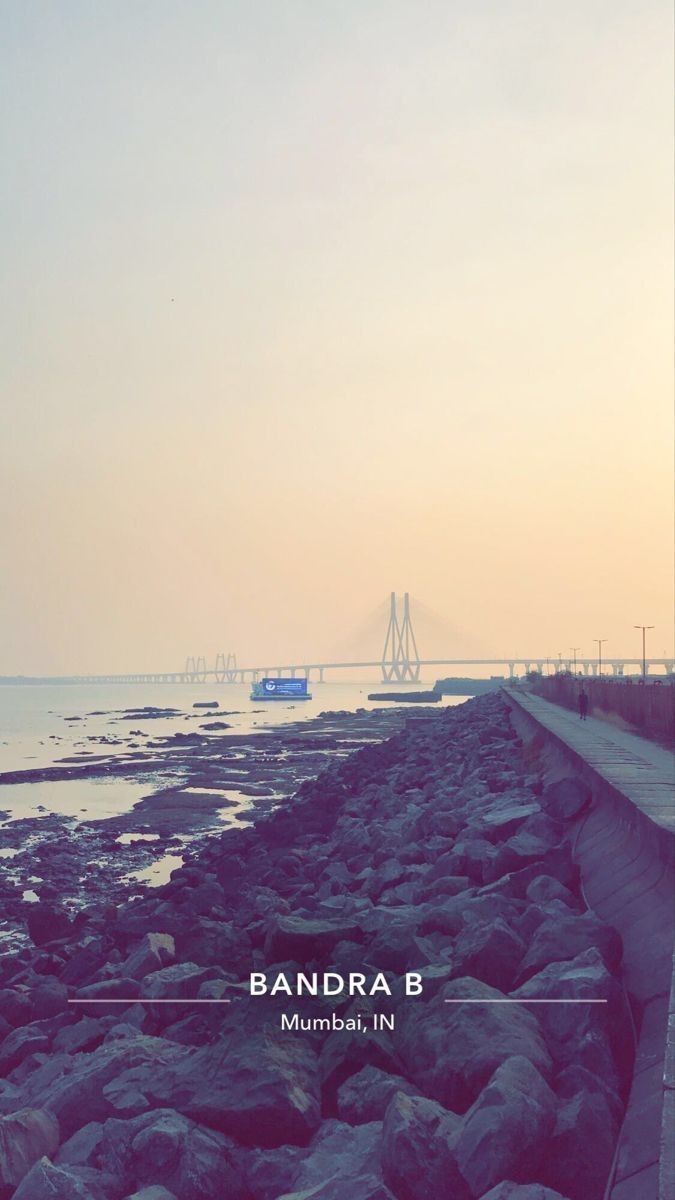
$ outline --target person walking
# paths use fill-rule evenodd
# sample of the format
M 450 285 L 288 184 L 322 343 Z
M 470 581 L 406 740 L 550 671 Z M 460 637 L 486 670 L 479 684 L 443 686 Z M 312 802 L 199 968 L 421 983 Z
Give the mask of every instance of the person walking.
M 587 719 L 589 703 L 589 697 L 582 684 L 582 686 L 578 696 L 578 703 L 579 717 L 582 721 Z

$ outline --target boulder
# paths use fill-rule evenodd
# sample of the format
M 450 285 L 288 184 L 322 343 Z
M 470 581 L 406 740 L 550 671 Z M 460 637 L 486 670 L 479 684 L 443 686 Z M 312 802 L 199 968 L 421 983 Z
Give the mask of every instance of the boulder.
M 556 1109 L 556 1097 L 534 1066 L 524 1057 L 511 1057 L 500 1065 L 467 1114 L 454 1144 L 454 1152 L 462 1175 L 469 1185 L 473 1196 L 478 1197 L 505 1177 L 527 1182 L 536 1176 L 546 1141 L 553 1128 Z
M 630 1039 L 625 1025 L 626 1017 L 619 985 L 609 972 L 597 948 L 591 947 L 568 961 L 552 962 L 513 992 L 514 999 L 548 999 L 599 1000 L 605 1003 L 538 1005 L 538 1017 L 550 1053 L 557 1068 L 582 1067 L 598 1075 L 614 1089 L 617 1085 L 614 1055 L 623 1056 L 628 1050 Z
M 0 1046 L 0 1075 L 6 1076 L 28 1056 L 33 1053 L 47 1051 L 50 1044 L 50 1038 L 43 1029 L 32 1023 L 31 1024 L 19 1027 L 9 1033 Z
M 128 1120 L 110 1119 L 102 1124 L 91 1124 L 78 1131 L 60 1150 L 57 1163 L 81 1171 L 99 1170 L 104 1178 L 116 1181 L 117 1195 L 121 1196 L 135 1187 L 163 1187 L 184 1200 L 220 1200 L 225 1193 L 232 1200 L 249 1200 L 249 1194 L 243 1182 L 240 1168 L 235 1159 L 235 1144 L 222 1134 L 201 1127 L 173 1110 L 157 1109 Z
M 370 1064 L 347 1079 L 337 1091 L 337 1111 L 340 1119 L 353 1125 L 382 1120 L 392 1097 L 398 1092 L 409 1095 L 415 1095 L 417 1089 L 401 1076 L 390 1074 Z
M 293 1185 L 300 1163 L 307 1153 L 307 1148 L 287 1145 L 269 1149 L 240 1149 L 234 1143 L 234 1154 L 241 1167 L 252 1200 L 276 1200 L 280 1194 L 292 1191 Z
M 146 1068 L 148 1075 L 157 1075 L 168 1069 L 168 1064 L 190 1053 L 184 1048 L 161 1039 L 138 1035 L 103 1044 L 91 1053 L 79 1053 L 73 1056 L 53 1055 L 25 1081 L 24 1090 L 31 1103 L 39 1103 L 54 1113 L 58 1119 L 62 1134 L 66 1138 L 89 1121 L 104 1120 L 115 1113 L 114 1107 L 105 1094 L 106 1085 L 135 1069 Z
M 64 969 L 60 972 L 60 978 L 63 983 L 76 986 L 90 982 L 107 960 L 105 945 L 102 937 L 86 936 L 74 952 L 70 947 L 70 954 Z
M 401 1063 L 394 1047 L 391 1034 L 382 1030 L 369 1029 L 351 1031 L 347 1030 L 331 1032 L 325 1039 L 320 1049 L 319 1063 L 324 1111 L 333 1115 L 336 1111 L 337 1091 L 347 1078 L 367 1066 L 376 1067 L 387 1073 L 395 1075 L 401 1073 Z M 347 1010 L 345 1017 L 352 1017 L 357 1010 L 366 1013 L 374 1010 L 366 999 Z
M 569 1200 L 569 1198 L 538 1183 L 519 1184 L 511 1181 L 504 1181 L 483 1195 L 480 1200 Z
M 173 936 L 168 933 L 153 933 L 145 933 L 140 942 L 132 949 L 122 966 L 122 974 L 133 979 L 140 979 L 152 972 L 159 970 L 169 964 L 175 957 L 175 944 Z
M 308 1154 L 301 1161 L 293 1183 L 293 1190 L 279 1196 L 279 1200 L 342 1200 L 392 1200 L 391 1194 L 384 1185 L 380 1170 L 381 1122 L 354 1127 L 329 1119 L 324 1124 L 312 1143 Z
M 249 938 L 233 924 L 222 920 L 213 920 L 203 916 L 190 922 L 177 932 L 176 941 L 177 952 L 180 957 L 202 966 L 215 965 L 237 973 L 250 970 L 251 945 Z
M 515 872 L 527 866 L 544 860 L 552 848 L 551 843 L 546 839 L 522 829 L 501 844 L 492 862 L 486 870 L 484 877 L 486 883 L 492 882 L 499 879 L 504 874 Z
M 578 905 L 576 898 L 571 891 L 558 880 L 548 875 L 542 874 L 536 876 L 528 885 L 526 889 L 526 897 L 535 904 L 547 904 L 557 899 L 568 905 L 571 909 L 575 909 Z
M 96 1163 L 103 1137 L 103 1124 L 98 1122 L 90 1122 L 79 1129 L 59 1149 L 55 1159 L 56 1166 L 92 1166 Z
M 186 1017 L 186 1007 L 180 1004 L 171 1004 L 166 1001 L 194 998 L 201 994 L 202 987 L 212 980 L 217 968 L 210 966 L 200 966 L 192 962 L 175 963 L 145 975 L 140 984 L 140 996 L 148 1000 L 160 1000 L 161 1004 L 145 1006 L 145 1011 L 161 1026 L 169 1025 Z M 191 1012 L 187 1009 L 187 1019 L 193 1018 L 202 1024 L 203 1009 Z
M 130 1003 L 140 995 L 139 983 L 134 979 L 122 977 L 117 977 L 98 981 L 81 988 L 77 991 L 77 999 L 83 1001 L 90 1000 L 96 1002 L 90 1005 L 84 1004 L 78 1004 L 77 1009 L 86 1015 L 97 1017 L 120 1015 L 121 1006 L 117 1001 L 124 999 L 129 999 Z M 117 1003 L 107 1006 L 99 1002 L 108 999 L 113 1000 Z
M 109 1120 L 103 1126 L 98 1162 L 104 1170 L 127 1185 L 162 1186 L 184 1200 L 220 1200 L 225 1195 L 231 1200 L 248 1200 L 248 1193 L 233 1154 L 233 1145 L 227 1137 L 210 1129 L 204 1129 L 173 1110 L 160 1109 L 139 1116 L 129 1121 Z
M 551 1059 L 542 1036 L 537 1017 L 523 1006 L 488 1003 L 461 1003 L 466 999 L 500 999 L 502 993 L 472 978 L 464 978 L 447 983 L 425 1006 L 409 1005 L 398 1021 L 394 1042 L 405 1068 L 404 1073 L 424 1092 L 457 1113 L 466 1112 L 501 1063 L 514 1056 L 524 1056 L 546 1078 L 551 1072 Z
M 103 1102 L 109 1114 L 116 1109 L 120 1115 L 135 1116 L 150 1105 L 174 1109 L 198 1122 L 235 1137 L 244 1144 L 272 1147 L 286 1143 L 306 1144 L 319 1125 L 320 1113 L 318 1066 L 316 1056 L 304 1042 L 281 1034 L 278 1030 L 265 1029 L 196 1049 L 182 1047 L 156 1039 L 163 1047 L 171 1047 L 164 1064 L 151 1058 L 114 1075 L 103 1088 Z
M 363 943 L 364 939 L 364 931 L 358 922 L 279 915 L 274 917 L 268 930 L 264 949 L 265 957 L 268 962 L 294 961 L 303 964 L 323 958 L 332 948 L 342 941 Z
M 65 1026 L 56 1033 L 53 1042 L 54 1051 L 74 1054 L 81 1051 L 90 1051 L 100 1044 L 108 1031 L 110 1021 L 106 1019 L 101 1020 L 88 1016 L 83 1016 L 79 1021 Z
M 618 932 L 588 911 L 581 914 L 557 913 L 555 917 L 544 920 L 537 929 L 520 966 L 519 983 L 523 982 L 550 964 L 572 959 L 593 946 L 599 951 L 609 971 L 615 973 L 620 965 L 622 954 L 622 945 Z
M 50 942 L 65 939 L 71 931 L 71 921 L 66 911 L 62 906 L 41 902 L 30 904 L 27 920 L 28 933 L 35 946 L 41 946 Z
M 580 1091 L 590 1095 L 598 1094 L 606 1101 L 614 1121 L 619 1123 L 623 1115 L 624 1105 L 618 1093 L 603 1079 L 577 1063 L 572 1063 L 560 1071 L 556 1077 L 556 1091 L 559 1097 L 565 1100 L 572 1098 Z
M 548 813 L 558 821 L 571 821 L 580 815 L 590 803 L 592 798 L 591 790 L 585 783 L 576 777 L 565 777 L 550 785 L 544 791 L 542 797 L 542 804 Z
M 13 1200 L 103 1200 L 100 1192 L 94 1193 L 87 1184 L 74 1173 L 66 1169 L 54 1166 L 48 1157 L 41 1157 L 26 1175 L 13 1196 Z
M 31 1007 L 31 1017 L 32 1021 L 43 1020 L 64 1015 L 67 1011 L 68 989 L 58 978 L 52 977 L 38 977 L 33 980 L 29 980 Z
M 546 1148 L 540 1177 L 546 1183 L 562 1191 L 572 1200 L 603 1200 L 612 1162 L 618 1130 L 618 1123 L 607 1098 L 598 1091 L 591 1092 L 580 1091 L 575 1095 L 565 1100 L 558 1110 L 555 1126 Z
M 454 947 L 453 967 L 457 976 L 471 976 L 504 992 L 511 988 L 525 951 L 525 945 L 514 931 L 500 917 L 490 923 L 468 925 L 460 933 Z
M 127 1200 L 177 1200 L 176 1194 L 172 1192 L 160 1185 L 151 1185 L 136 1191 L 124 1199 Z
M 504 840 L 510 836 L 530 817 L 542 811 L 537 801 L 526 801 L 513 799 L 492 808 L 482 815 L 479 824 L 480 831 L 483 836 L 494 842 Z
M 9 1196 L 36 1162 L 44 1156 L 51 1157 L 57 1149 L 60 1136 L 58 1122 L 51 1114 L 42 1109 L 24 1109 L 0 1118 L 0 1197 Z
M 456 1135 L 461 1124 L 460 1119 L 432 1100 L 418 1096 L 408 1096 L 399 1092 L 394 1095 L 387 1109 L 383 1126 L 382 1165 L 384 1180 L 398 1200 L 425 1200 L 429 1197 L 452 1196 L 453 1200 L 471 1200 L 471 1193 L 459 1169 L 453 1148 Z

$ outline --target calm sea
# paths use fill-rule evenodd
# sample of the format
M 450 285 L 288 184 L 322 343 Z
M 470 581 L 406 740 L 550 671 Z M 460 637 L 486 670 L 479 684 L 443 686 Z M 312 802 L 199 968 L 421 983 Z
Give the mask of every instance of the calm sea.
M 368 700 L 368 692 L 391 689 L 386 685 L 372 681 L 311 683 L 312 700 L 300 702 L 275 702 L 265 705 L 249 699 L 250 685 L 112 684 L 58 685 L 0 685 L 0 772 L 27 770 L 49 766 L 71 756 L 87 753 L 108 755 L 128 753 L 131 734 L 141 747 L 144 741 L 181 732 L 198 731 L 201 723 L 221 717 L 231 725 L 233 733 L 244 733 L 313 717 L 324 711 L 370 709 L 380 705 Z M 10 813 L 12 818 L 43 811 L 75 816 L 85 812 L 106 816 L 126 810 L 149 791 L 147 780 L 116 778 L 99 781 L 91 779 L 70 781 L 0 784 L 0 810 Z M 141 716 L 131 722 L 124 710 L 148 707 L 178 709 L 178 713 L 151 719 Z M 219 701 L 219 714 L 194 708 L 195 702 Z M 462 703 L 462 697 L 445 697 L 441 704 Z M 109 739 L 125 739 L 117 747 Z

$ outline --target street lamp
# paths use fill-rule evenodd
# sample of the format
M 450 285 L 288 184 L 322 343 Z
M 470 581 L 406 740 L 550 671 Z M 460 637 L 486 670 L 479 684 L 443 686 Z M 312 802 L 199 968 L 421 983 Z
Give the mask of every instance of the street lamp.
M 582 649 L 579 647 L 570 647 L 570 652 L 573 657 L 574 665 L 574 674 L 576 678 L 577 672 L 577 657 L 576 659 L 577 652 Z
M 646 679 L 646 630 L 654 629 L 655 627 L 651 625 L 635 625 L 634 628 L 642 630 L 642 669 L 643 679 Z
M 602 644 L 609 640 L 606 638 L 597 638 L 593 639 L 598 645 L 598 674 L 600 678 L 602 675 Z

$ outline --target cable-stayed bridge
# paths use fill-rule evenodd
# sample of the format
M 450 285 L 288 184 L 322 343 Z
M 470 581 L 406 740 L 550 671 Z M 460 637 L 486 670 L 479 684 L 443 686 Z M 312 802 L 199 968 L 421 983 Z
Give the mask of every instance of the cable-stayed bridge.
M 262 662 L 255 665 L 239 665 L 235 653 L 219 653 L 211 666 L 204 656 L 186 658 L 185 666 L 174 671 L 39 677 L 12 677 L 12 681 L 43 683 L 140 683 L 220 684 L 253 682 L 269 676 L 304 677 L 324 682 L 326 672 L 380 669 L 383 682 L 418 683 L 423 668 L 434 667 L 471 668 L 495 668 L 495 673 L 513 678 L 534 669 L 540 672 L 564 670 L 594 675 L 610 672 L 617 677 L 634 670 L 641 674 L 643 667 L 643 657 L 588 658 L 559 655 L 555 657 L 534 654 L 503 657 L 454 657 L 421 658 L 413 627 L 410 597 L 407 592 L 400 600 L 392 591 L 387 608 L 387 621 L 382 652 L 378 658 L 355 661 L 333 661 L 297 660 L 284 663 Z M 644 665 L 647 671 L 652 667 L 660 668 L 669 676 L 675 671 L 675 659 L 662 657 L 645 659 Z

